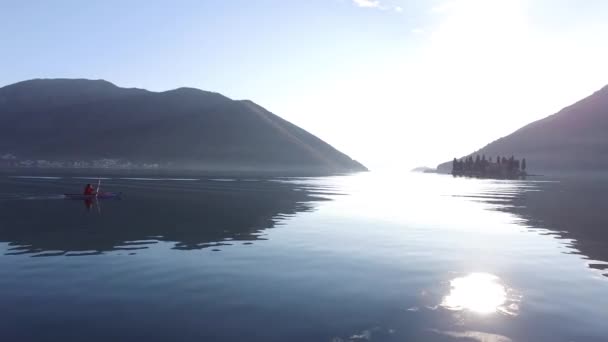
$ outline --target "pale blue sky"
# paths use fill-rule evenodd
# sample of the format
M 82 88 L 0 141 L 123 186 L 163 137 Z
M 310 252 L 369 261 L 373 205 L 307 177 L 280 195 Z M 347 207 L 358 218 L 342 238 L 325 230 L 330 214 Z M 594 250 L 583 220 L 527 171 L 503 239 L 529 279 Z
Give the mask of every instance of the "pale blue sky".
M 106 78 L 120 85 L 143 87 L 154 90 L 163 90 L 186 85 L 216 90 L 237 98 L 254 96 L 261 91 L 275 93 L 292 83 L 309 86 L 324 80 L 316 77 L 352 71 L 359 63 L 368 63 L 405 47 L 404 43 L 411 29 L 421 24 L 424 18 L 412 15 L 361 10 L 347 1 L 320 0 L 294 1 L 267 0 L 253 1 L 194 1 L 14 1 L 0 13 L 3 47 L 7 53 L 5 62 L 13 66 L 0 76 L 2 84 L 35 77 L 79 77 Z M 419 5 L 413 7 L 423 13 L 426 8 Z M 403 25 L 403 20 L 412 20 L 411 24 Z
M 0 86 L 32 78 L 64 77 L 105 79 L 119 85 L 160 91 L 185 86 L 220 92 L 235 99 L 248 98 L 315 134 L 371 167 L 426 164 L 432 165 L 456 155 L 462 155 L 533 120 L 546 116 L 608 83 L 608 0 L 575 0 L 331 0 L 103 1 L 0 1 Z M 462 139 L 462 131 L 472 132 Z

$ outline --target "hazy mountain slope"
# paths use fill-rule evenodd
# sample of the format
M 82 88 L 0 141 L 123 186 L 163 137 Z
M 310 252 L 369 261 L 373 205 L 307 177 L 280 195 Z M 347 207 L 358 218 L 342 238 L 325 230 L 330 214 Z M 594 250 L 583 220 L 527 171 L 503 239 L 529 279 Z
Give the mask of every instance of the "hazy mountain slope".
M 73 160 L 87 160 L 103 158 L 121 159 L 141 163 L 171 163 L 173 167 L 230 170 L 240 169 L 287 170 L 303 170 L 336 172 L 365 170 L 363 166 L 306 131 L 282 119 L 250 101 L 234 101 L 222 95 L 190 88 L 183 88 L 159 93 L 136 89 L 120 88 L 106 81 L 75 80 L 31 80 L 0 88 L 0 155 L 10 153 L 22 159 Z
M 494 157 L 498 155 L 522 157 L 527 158 L 529 169 L 534 172 L 555 173 L 567 172 L 608 170 L 608 85 L 588 97 L 564 109 L 555 114 L 527 125 L 507 136 L 495 141 L 472 154 L 483 154 Z M 447 172 L 451 171 L 451 161 L 438 165 L 440 171 Z

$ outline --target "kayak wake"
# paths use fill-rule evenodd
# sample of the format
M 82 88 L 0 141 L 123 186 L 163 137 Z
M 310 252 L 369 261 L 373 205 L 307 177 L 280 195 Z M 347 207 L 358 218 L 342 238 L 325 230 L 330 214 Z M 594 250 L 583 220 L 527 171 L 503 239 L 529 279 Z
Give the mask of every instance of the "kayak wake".
M 84 200 L 90 199 L 88 200 L 99 199 L 120 199 L 122 196 L 122 192 L 101 192 L 103 193 L 87 195 L 83 194 L 64 194 L 65 199 Z

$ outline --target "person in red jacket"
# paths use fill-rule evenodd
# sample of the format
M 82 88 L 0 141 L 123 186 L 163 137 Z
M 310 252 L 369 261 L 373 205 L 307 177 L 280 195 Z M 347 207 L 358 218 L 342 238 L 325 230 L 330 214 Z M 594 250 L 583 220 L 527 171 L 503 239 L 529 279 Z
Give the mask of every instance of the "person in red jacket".
M 85 187 L 84 191 L 84 195 L 95 195 L 95 189 L 90 185 L 92 184 L 87 184 Z

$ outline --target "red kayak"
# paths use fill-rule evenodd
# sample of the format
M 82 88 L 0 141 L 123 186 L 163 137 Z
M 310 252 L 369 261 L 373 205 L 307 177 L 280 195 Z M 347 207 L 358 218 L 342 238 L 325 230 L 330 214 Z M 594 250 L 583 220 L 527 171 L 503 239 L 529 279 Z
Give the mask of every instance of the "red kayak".
M 122 192 L 101 192 L 98 194 L 93 194 L 89 195 L 81 194 L 64 194 L 65 198 L 68 199 L 83 200 L 92 199 L 90 200 L 97 199 L 114 199 L 121 198 L 122 194 Z

